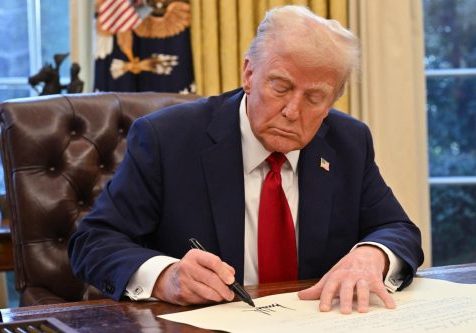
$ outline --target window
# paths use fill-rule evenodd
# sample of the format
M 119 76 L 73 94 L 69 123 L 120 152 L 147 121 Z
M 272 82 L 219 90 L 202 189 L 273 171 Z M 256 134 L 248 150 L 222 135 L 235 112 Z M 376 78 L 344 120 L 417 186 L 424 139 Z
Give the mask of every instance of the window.
M 476 19 L 476 0 L 424 0 L 425 30 L 425 58 L 427 89 L 427 109 L 429 142 L 430 186 L 432 225 L 432 251 L 434 265 L 458 264 L 476 261 Z
M 0 11 L 0 42 L 0 102 L 8 99 L 38 95 L 28 84 L 28 77 L 37 72 L 45 62 L 53 64 L 53 55 L 57 53 L 64 53 L 69 52 L 69 1 L 63 0 L 1 0 Z M 8 283 L 9 307 L 18 306 L 18 297 L 14 289 L 14 279 L 13 272 L 8 272 L 7 277 Z M 61 67 L 61 76 L 69 77 L 70 62 L 68 57 Z M 0 197 L 5 195 L 5 189 L 3 179 L 3 171 L 0 162 Z
M 34 0 L 1 0 L 0 13 L 0 46 L 0 101 L 11 98 L 24 97 L 38 94 L 28 85 L 28 77 L 38 71 L 45 62 L 53 63 L 53 54 L 58 53 L 64 53 L 69 52 L 69 1 L 61 0 L 50 0 L 46 1 Z M 68 57 L 61 67 L 61 76 L 69 76 L 69 70 L 70 62 Z

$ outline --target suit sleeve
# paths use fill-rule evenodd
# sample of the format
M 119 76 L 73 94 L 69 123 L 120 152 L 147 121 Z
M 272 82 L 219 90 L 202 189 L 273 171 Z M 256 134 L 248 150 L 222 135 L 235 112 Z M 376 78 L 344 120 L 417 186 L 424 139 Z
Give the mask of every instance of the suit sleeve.
M 147 236 L 155 230 L 160 220 L 161 184 L 160 154 L 158 141 L 153 128 L 147 119 L 140 118 L 131 126 L 128 136 L 127 150 L 123 161 L 96 201 L 90 213 L 80 222 L 77 230 L 71 237 L 68 250 L 73 271 L 76 276 L 99 289 L 106 295 L 117 300 L 121 297 L 130 278 L 143 263 L 153 256 L 162 255 L 160 252 L 144 247 Z

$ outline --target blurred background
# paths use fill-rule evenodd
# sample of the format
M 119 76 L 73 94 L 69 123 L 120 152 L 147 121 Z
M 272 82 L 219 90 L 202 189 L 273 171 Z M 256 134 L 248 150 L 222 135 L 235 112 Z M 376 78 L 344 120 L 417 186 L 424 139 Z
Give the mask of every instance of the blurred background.
M 379 163 L 387 180 L 415 221 L 422 229 L 428 266 L 476 262 L 476 0 L 421 0 L 395 1 L 381 0 L 273 1 L 198 0 L 184 1 L 191 9 L 191 23 L 178 34 L 155 40 L 141 40 L 137 34 L 133 34 L 132 58 L 124 50 L 124 44 L 117 35 L 98 31 L 95 20 L 98 4 L 91 0 L 0 0 L 0 102 L 8 99 L 32 96 L 39 94 L 27 82 L 28 77 L 39 71 L 45 63 L 53 63 L 53 54 L 70 52 L 60 69 L 61 83 L 69 82 L 71 61 L 81 64 L 80 78 L 85 82 L 84 91 L 165 91 L 172 86 L 171 77 L 161 77 L 145 70 L 139 80 L 138 74 L 121 72 L 120 83 L 115 82 L 110 69 L 112 57 L 131 62 L 133 57 L 152 57 L 158 50 L 176 48 L 180 55 L 181 73 L 174 76 L 176 92 L 197 92 L 204 95 L 211 95 L 239 86 L 239 72 L 243 51 L 253 35 L 256 24 L 266 9 L 286 3 L 304 3 L 322 15 L 338 19 L 361 37 L 363 46 L 362 77 L 354 78 L 353 83 L 337 107 L 369 123 L 373 131 Z M 411 94 L 421 88 L 423 93 L 410 102 L 411 108 L 397 98 L 385 98 L 387 92 L 371 88 L 382 83 L 366 81 L 368 77 L 379 79 L 402 69 L 397 57 L 408 50 L 414 64 L 407 77 L 393 79 L 392 93 L 399 97 L 401 92 L 407 90 Z M 5 187 L 0 176 L 0 206 L 3 226 L 8 227 L 8 208 L 5 203 Z M 6 275 L 9 308 L 16 305 L 12 270 Z M 408 114 L 402 123 L 379 120 L 385 112 L 394 112 L 396 119 Z M 114 43 L 108 55 L 98 56 L 97 46 Z M 393 143 L 386 144 L 388 129 L 399 128 Z M 380 37 L 384 36 L 385 47 L 375 46 Z M 367 114 L 366 107 L 379 109 L 375 114 Z M 395 6 L 409 14 L 407 18 L 395 10 Z M 237 20 L 230 20 L 226 13 L 236 14 Z M 239 29 L 236 25 L 244 26 L 244 21 L 250 21 L 246 29 Z M 412 86 L 413 78 L 422 85 Z M 170 1 L 162 1 L 166 9 Z M 399 31 L 399 25 L 409 29 Z M 148 50 L 150 55 L 141 55 Z

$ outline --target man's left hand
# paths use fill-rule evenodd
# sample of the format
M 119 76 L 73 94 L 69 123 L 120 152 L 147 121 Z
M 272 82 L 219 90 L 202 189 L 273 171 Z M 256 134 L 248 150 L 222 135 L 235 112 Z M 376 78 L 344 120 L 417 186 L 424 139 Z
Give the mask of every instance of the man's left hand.
M 392 309 L 396 306 L 394 300 L 387 291 L 383 282 L 383 278 L 388 270 L 388 257 L 382 250 L 377 247 L 370 245 L 363 245 L 354 249 L 340 260 L 330 271 L 326 273 L 318 283 L 313 286 L 298 293 L 299 299 L 306 300 L 320 299 L 319 310 L 323 312 L 331 311 L 333 299 L 337 297 L 340 299 L 340 311 L 344 314 L 352 313 L 354 295 L 354 291 L 357 298 L 357 312 L 367 312 L 370 300 L 370 293 L 376 294 L 384 303 L 387 308 Z

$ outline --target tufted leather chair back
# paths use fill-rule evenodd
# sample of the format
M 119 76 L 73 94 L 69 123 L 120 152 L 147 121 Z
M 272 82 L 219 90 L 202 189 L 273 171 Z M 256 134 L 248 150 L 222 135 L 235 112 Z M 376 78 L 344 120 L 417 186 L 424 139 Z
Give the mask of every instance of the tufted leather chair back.
M 104 93 L 94 94 L 58 95 L 12 100 L 0 104 L 0 119 L 2 146 L 2 159 L 4 164 L 7 198 L 11 211 L 11 226 L 17 289 L 21 294 L 20 305 L 48 304 L 96 298 L 94 290 L 74 277 L 70 268 L 67 252 L 67 243 L 78 222 L 88 211 L 105 184 L 110 179 L 125 153 L 127 132 L 134 119 L 157 109 L 197 98 L 192 96 L 162 93 Z

